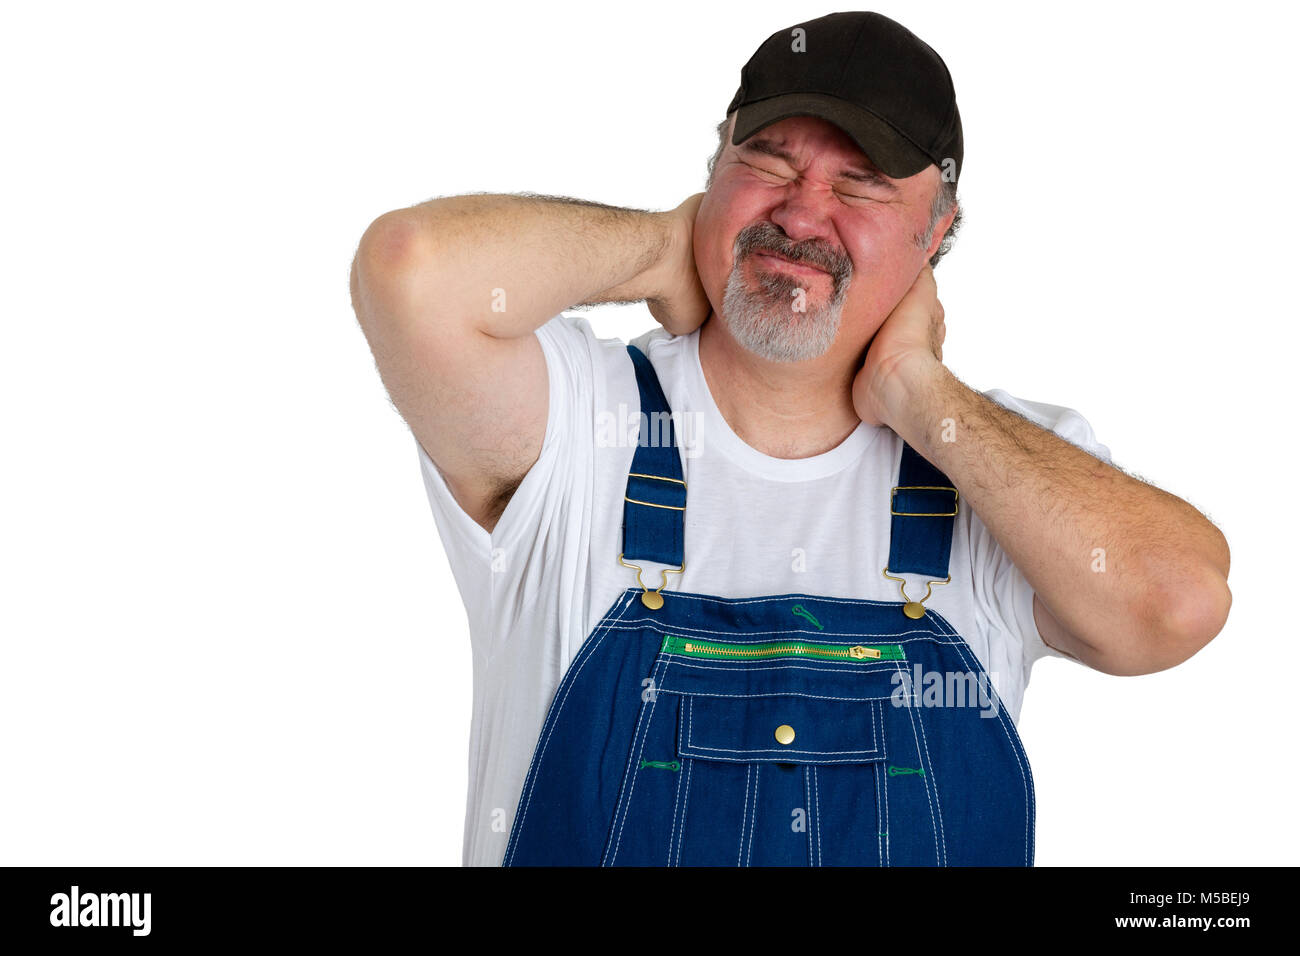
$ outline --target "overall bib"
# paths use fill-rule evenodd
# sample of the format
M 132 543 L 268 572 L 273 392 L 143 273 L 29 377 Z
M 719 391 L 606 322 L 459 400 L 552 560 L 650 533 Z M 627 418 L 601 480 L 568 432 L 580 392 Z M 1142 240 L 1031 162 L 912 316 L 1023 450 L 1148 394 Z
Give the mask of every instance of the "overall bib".
M 812 865 L 1032 865 L 1035 821 L 1032 777 L 1017 731 L 969 645 L 941 615 L 915 601 L 850 600 L 799 593 L 736 599 L 664 590 L 628 587 L 586 639 L 556 691 L 537 743 L 513 824 L 503 865 Z M 683 568 L 686 488 L 667 403 L 649 359 L 629 345 L 640 393 L 643 428 L 666 421 L 668 444 L 649 443 L 643 430 L 628 478 L 624 509 L 624 557 Z M 938 582 L 946 580 L 958 494 L 946 477 L 905 444 L 893 493 L 888 573 L 914 572 Z

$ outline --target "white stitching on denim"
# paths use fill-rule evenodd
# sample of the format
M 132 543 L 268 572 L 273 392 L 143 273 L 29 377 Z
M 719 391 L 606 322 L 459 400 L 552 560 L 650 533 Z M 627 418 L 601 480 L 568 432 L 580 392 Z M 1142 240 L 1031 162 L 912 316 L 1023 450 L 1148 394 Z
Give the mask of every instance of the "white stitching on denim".
M 829 751 L 809 750 L 786 748 L 740 748 L 712 747 L 701 744 L 688 743 L 689 750 L 705 752 L 700 754 L 689 754 L 693 756 L 704 756 L 715 753 L 749 754 L 782 756 L 787 755 L 836 756 L 869 756 L 873 758 L 884 757 L 878 750 L 849 750 Z M 861 762 L 871 762 L 865 760 Z
M 804 803 L 807 825 L 805 830 L 808 858 L 810 867 L 816 865 L 813 847 L 813 828 L 816 822 L 814 817 L 811 778 L 811 765 L 804 765 L 805 794 Z
M 843 697 L 802 693 L 788 693 L 776 692 L 761 694 L 729 694 L 677 689 L 665 689 L 661 687 L 657 692 L 679 695 L 683 697 L 712 697 L 732 699 L 754 699 L 772 697 L 805 697 L 811 699 L 830 700 L 848 702 L 864 702 L 876 700 L 892 700 L 894 695 L 865 697 Z M 911 695 L 905 699 L 915 702 L 917 696 Z
M 689 795 L 691 780 L 693 772 L 694 760 L 685 761 L 687 765 L 687 776 L 683 806 L 683 816 L 681 829 L 678 836 L 678 841 L 676 855 L 676 865 L 681 866 L 681 860 L 682 848 L 684 844 L 684 835 L 686 827 L 687 811 L 689 803 Z
M 648 702 L 644 701 L 639 713 L 627 764 L 625 770 L 615 811 L 614 822 L 617 827 L 617 834 L 614 845 L 608 853 L 608 865 L 613 865 L 621 845 L 621 838 L 626 821 L 629 815 L 634 792 L 639 763 L 643 755 L 649 729 L 653 722 L 653 714 L 658 701 L 657 690 Z M 657 688 L 658 680 L 663 662 L 656 660 L 651 676 L 651 686 Z
M 679 770 L 674 798 L 672 823 L 670 829 L 668 851 L 668 866 L 674 866 L 674 846 L 677 842 L 677 830 L 679 819 L 679 814 L 682 809 L 683 792 L 686 785 L 683 778 L 688 778 L 690 772 L 686 767 L 679 764 Z M 678 720 L 680 726 L 680 711 L 685 702 L 679 699 Z M 676 756 L 681 756 L 679 745 L 676 749 Z M 678 733 L 674 733 L 674 744 L 677 743 Z M 684 821 L 682 823 L 684 829 Z
M 689 801 L 690 784 L 693 773 L 694 760 L 685 760 L 687 767 L 687 780 L 683 811 L 683 821 L 678 840 L 677 858 L 679 866 L 683 847 Z M 677 739 L 678 754 L 682 754 L 682 743 L 685 737 L 689 735 L 693 716 L 692 700 L 687 698 L 680 702 L 685 711 L 685 718 L 679 720 Z
M 630 607 L 636 593 L 634 588 L 627 588 L 622 605 L 616 602 L 580 649 L 577 657 L 570 665 L 561 681 L 560 687 L 564 688 L 564 695 L 556 708 L 554 700 L 543 727 L 544 738 L 535 751 L 526 779 L 520 807 L 517 812 L 503 865 L 509 865 L 517 848 L 517 838 L 522 833 L 536 779 L 536 772 L 568 695 L 585 665 L 591 659 L 599 645 L 609 633 L 609 625 Z
M 915 725 L 920 728 L 921 738 L 921 744 L 925 751 L 925 764 L 928 768 L 926 784 L 928 789 L 933 788 L 935 808 L 937 813 L 936 835 L 942 850 L 940 866 L 947 866 L 946 834 L 944 830 L 942 811 L 937 780 L 937 776 L 934 772 L 934 765 L 928 750 L 928 744 L 924 727 L 924 708 L 916 708 L 916 716 Z
M 875 802 L 877 817 L 877 826 L 876 830 L 877 840 L 877 865 L 883 865 L 884 856 L 882 838 L 883 827 L 882 812 L 881 776 L 883 771 L 884 763 L 877 763 L 872 768 Z
M 877 817 L 877 865 L 882 865 L 883 856 L 881 842 L 881 777 L 884 772 L 885 766 L 884 760 L 875 763 L 872 769 Z M 876 735 L 876 748 L 887 758 L 886 744 L 882 711 L 883 705 L 877 702 L 872 704 L 873 731 Z
M 887 847 L 883 855 L 881 848 L 881 832 L 888 829 L 887 822 L 882 828 L 881 821 L 881 792 L 882 784 L 886 771 L 886 764 L 883 759 L 873 767 L 876 794 L 877 824 L 877 842 L 878 848 L 877 865 L 882 866 L 886 865 L 883 860 L 887 858 Z M 873 706 L 873 722 L 876 726 L 877 740 L 877 747 L 887 761 L 888 757 L 887 738 L 883 716 L 883 703 L 877 701 Z M 885 808 L 887 817 L 887 794 L 885 800 Z
M 891 865 L 890 860 L 891 853 L 890 838 L 890 834 L 892 827 L 890 822 L 888 798 L 888 778 L 887 773 L 882 777 L 884 796 L 884 819 L 885 823 L 884 828 L 884 861 L 883 865 L 887 867 Z M 882 764 L 877 764 L 878 770 L 885 766 Z
M 817 772 L 817 767 L 813 765 L 812 770 L 814 793 L 814 799 L 817 810 L 818 823 L 816 844 L 817 848 L 817 865 L 822 867 L 823 861 L 821 839 L 822 828 L 820 818 L 820 802 L 819 797 L 820 789 L 819 778 Z
M 1035 798 L 1031 780 L 1027 775 L 1028 763 L 1027 755 L 1022 756 L 1022 746 L 1012 737 L 1004 706 L 999 697 L 998 702 L 998 718 L 1016 760 L 1018 769 L 1022 778 L 1022 786 L 1028 807 L 1033 808 Z M 1026 865 L 1031 865 L 1032 858 L 1031 849 L 1031 835 L 1030 825 L 1031 813 L 1027 812 L 1024 816 L 1025 834 L 1024 839 L 1025 859 Z
M 734 638 L 738 636 L 753 636 L 805 634 L 815 637 L 839 637 L 849 639 L 875 638 L 874 643 L 896 643 L 947 637 L 943 632 L 925 629 L 902 631 L 819 631 L 789 628 L 768 630 L 730 628 L 726 629 L 710 628 L 682 623 L 667 625 L 663 620 L 647 617 L 627 618 L 616 630 L 635 630 L 650 629 L 665 633 L 686 635 L 707 634 L 725 635 Z
M 781 754 L 774 757 L 755 757 L 751 756 L 735 757 L 729 757 L 718 754 L 709 754 L 700 753 L 686 755 L 699 759 L 708 761 L 746 764 L 783 763 L 805 764 L 810 766 L 844 764 L 855 764 L 862 765 L 876 763 L 885 759 L 882 754 L 868 758 L 854 757 L 831 759 L 802 759 L 798 760 L 782 759 Z
M 618 828 L 614 847 L 608 857 L 608 865 L 613 865 L 620 847 L 623 830 L 629 815 L 636 782 L 637 772 L 634 767 L 638 766 L 643 753 L 649 729 L 653 721 L 653 714 L 658 701 L 657 689 L 652 695 L 647 708 L 644 704 L 640 709 L 632 743 L 614 818 Z M 657 688 L 663 662 L 657 659 L 651 675 L 652 687 Z M 623 795 L 626 789 L 626 801 Z
M 703 671 L 712 671 L 731 675 L 759 673 L 770 671 L 780 672 L 805 671 L 824 677 L 829 674 L 840 674 L 851 675 L 850 679 L 856 681 L 865 680 L 867 675 L 888 671 L 891 666 L 907 661 L 885 661 L 881 663 L 852 668 L 845 666 L 819 667 L 802 664 L 762 665 L 710 664 L 684 660 L 675 655 L 669 654 L 665 656 L 671 668 L 686 668 Z
M 927 804 L 932 823 L 932 836 L 934 842 L 936 857 L 936 865 L 940 865 L 940 856 L 939 841 L 933 803 L 930 793 L 929 782 L 925 781 L 925 791 L 927 798 Z M 919 760 L 920 756 L 921 745 L 917 736 L 915 720 L 913 716 L 913 708 L 906 708 Z
M 749 821 L 749 776 L 754 773 L 754 766 L 752 762 L 745 766 L 745 805 L 740 814 L 740 847 L 736 852 L 736 865 L 740 866 L 745 854 L 745 823 Z
M 997 701 L 997 718 L 1011 747 L 1021 774 L 1029 810 L 1025 815 L 1025 855 L 1026 865 L 1032 865 L 1032 849 L 1030 823 L 1031 816 L 1036 812 L 1036 803 L 1031 777 L 1027 776 L 1028 762 L 1027 754 L 1023 754 L 1023 746 L 1020 742 L 1018 732 L 1014 732 L 1014 725 L 1009 726 L 1005 707 L 990 679 L 970 647 L 951 625 L 936 612 L 932 612 L 939 624 L 961 641 L 957 645 L 958 652 L 977 675 L 984 674 L 984 680 Z
M 754 764 L 754 810 L 750 820 L 750 831 L 745 863 L 746 867 L 752 866 L 752 855 L 753 851 L 755 826 L 759 810 L 759 801 L 761 764 Z
M 1013 738 L 1014 726 L 1009 730 L 1005 707 L 992 682 L 966 641 L 962 639 L 957 651 L 970 661 L 976 674 L 984 673 L 986 683 L 997 700 L 998 706 L 998 718 L 1018 764 L 1027 797 L 1028 807 L 1034 808 L 1034 794 L 1031 779 L 1025 775 L 1028 768 L 1027 754 L 1022 757 L 1023 747 L 1016 732 Z M 1030 814 L 1025 814 L 1025 851 L 1026 865 L 1031 865 L 1032 858 L 1029 826 Z M 949 623 L 936 613 L 935 616 L 940 624 L 959 637 Z
M 881 728 L 878 724 L 879 721 L 878 706 L 870 706 L 871 727 L 873 738 L 873 750 L 884 754 L 884 746 L 883 733 Z

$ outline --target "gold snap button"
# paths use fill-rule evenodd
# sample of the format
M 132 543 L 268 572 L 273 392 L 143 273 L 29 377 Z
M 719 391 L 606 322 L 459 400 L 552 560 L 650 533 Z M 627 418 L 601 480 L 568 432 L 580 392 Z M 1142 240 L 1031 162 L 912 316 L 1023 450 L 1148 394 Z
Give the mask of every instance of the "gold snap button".
M 795 730 L 789 725 L 780 725 L 775 732 L 775 737 L 778 742 L 783 745 L 789 745 L 795 738 Z

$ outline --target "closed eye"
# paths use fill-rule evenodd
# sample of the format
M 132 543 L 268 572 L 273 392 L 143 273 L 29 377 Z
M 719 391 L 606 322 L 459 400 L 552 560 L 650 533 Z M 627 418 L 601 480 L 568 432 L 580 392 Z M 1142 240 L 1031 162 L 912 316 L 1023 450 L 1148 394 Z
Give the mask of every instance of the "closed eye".
M 868 203 L 886 203 L 890 201 L 887 195 L 872 196 L 836 191 L 836 195 L 848 205 L 858 207 Z M 774 185 L 785 185 L 794 181 L 794 177 L 787 177 L 747 162 L 740 161 L 755 173 L 764 182 Z
M 789 177 L 785 177 L 766 169 L 746 163 L 747 166 L 756 173 L 768 178 L 768 181 L 780 183 L 787 183 L 792 181 Z
M 741 162 L 766 181 L 773 184 L 786 184 L 793 181 L 792 177 L 783 176 L 770 170 L 743 161 Z M 879 202 L 886 201 L 884 197 L 840 192 L 836 193 L 843 199 L 854 200 L 860 202 Z

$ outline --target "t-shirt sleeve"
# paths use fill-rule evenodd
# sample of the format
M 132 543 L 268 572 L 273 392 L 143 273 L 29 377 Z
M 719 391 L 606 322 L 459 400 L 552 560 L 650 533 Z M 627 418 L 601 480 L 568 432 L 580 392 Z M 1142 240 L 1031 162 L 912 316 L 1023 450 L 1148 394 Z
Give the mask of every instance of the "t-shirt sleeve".
M 1073 659 L 1046 644 L 1039 631 L 1033 615 L 1034 590 L 1022 571 L 1017 567 L 973 510 L 970 517 L 970 551 L 977 604 L 995 628 L 1012 639 L 1018 637 L 1021 645 L 1020 662 L 1026 682 L 1034 661 L 1049 656 Z M 1020 399 L 998 388 L 984 393 L 989 399 L 1051 431 L 1097 458 L 1108 463 L 1112 460 L 1109 448 L 1098 441 L 1089 422 L 1074 409 Z
M 521 481 L 490 535 L 460 506 L 438 468 L 419 443 L 415 442 L 426 492 L 448 560 L 472 622 L 478 613 L 486 614 L 491 592 L 490 577 L 503 562 L 503 555 L 519 543 L 537 539 L 544 524 L 565 519 L 565 500 L 576 477 L 574 463 L 582 458 L 583 439 L 589 437 L 593 394 L 593 366 L 590 328 L 581 318 L 559 314 L 534 331 L 544 352 L 548 376 L 548 408 L 546 429 L 539 457 Z M 586 432 L 579 426 L 586 421 Z

